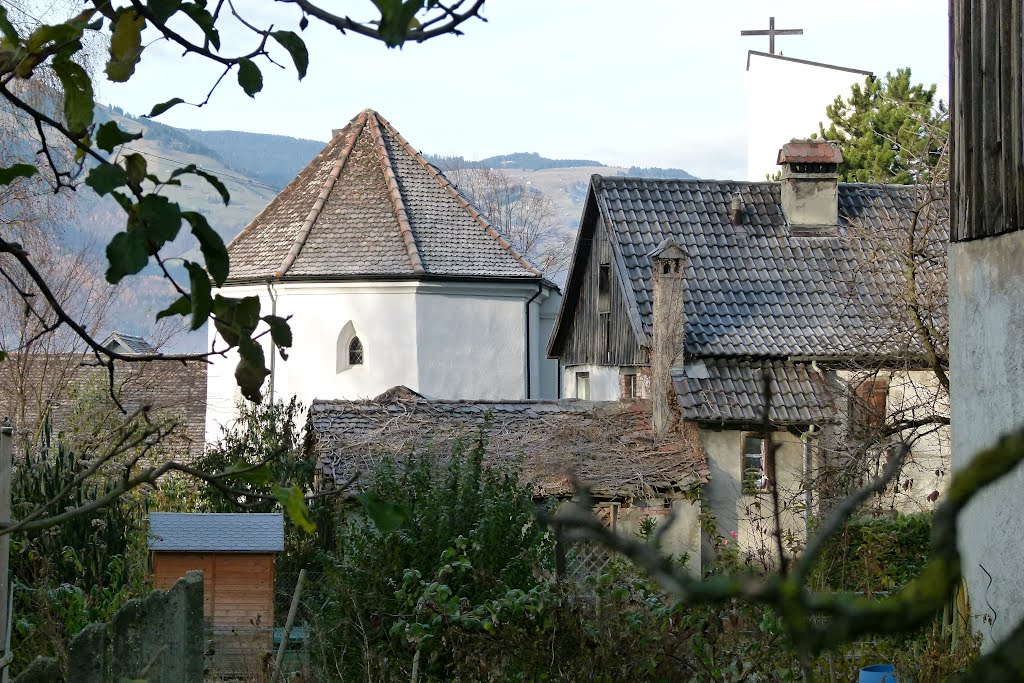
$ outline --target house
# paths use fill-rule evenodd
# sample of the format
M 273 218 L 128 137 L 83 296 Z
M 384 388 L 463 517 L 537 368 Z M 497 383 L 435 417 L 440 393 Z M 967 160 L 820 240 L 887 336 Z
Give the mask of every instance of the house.
M 838 97 L 848 98 L 854 84 L 864 84 L 866 78 L 873 78 L 872 72 L 864 70 L 761 51 L 749 50 L 746 64 L 747 102 L 747 181 L 762 181 L 778 172 L 776 158 L 780 141 L 817 133 L 827 107 Z
M 951 158 L 953 190 L 949 273 L 950 347 L 953 461 L 956 471 L 966 468 L 975 454 L 994 443 L 1001 435 L 1024 426 L 1024 262 L 1024 179 L 1021 142 L 1024 137 L 1024 96 L 1019 85 L 1024 67 L 1020 49 L 1021 13 L 1001 13 L 999 3 L 985 0 L 969 3 L 957 0 L 951 3 Z M 984 491 L 959 517 L 961 568 L 968 587 L 974 629 L 983 635 L 983 650 L 989 650 L 1018 632 L 1024 615 L 1024 549 L 1019 534 L 1024 522 L 1024 497 L 1020 494 L 1024 471 L 1019 465 L 1014 472 Z M 1011 83 L 1017 85 L 992 89 L 987 84 Z M 990 18 L 991 23 L 973 21 L 976 15 Z
M 121 412 L 109 397 L 111 389 L 111 375 L 90 352 L 54 350 L 49 352 L 31 351 L 12 353 L 0 366 L 0 417 L 11 417 L 18 448 L 39 443 L 46 419 L 52 434 L 71 436 L 78 430 L 90 429 L 107 419 L 116 421 L 122 418 Z M 164 453 L 189 462 L 203 453 L 204 448 L 207 380 L 205 362 L 134 362 L 113 361 L 113 393 L 128 412 L 149 405 L 153 419 L 174 419 L 177 425 L 163 441 Z M 103 344 L 107 348 L 126 355 L 155 353 L 154 347 L 144 338 L 114 331 Z
M 537 498 L 569 499 L 575 495 L 578 481 L 590 488 L 600 514 L 614 529 L 626 533 L 635 533 L 644 517 L 663 519 L 674 510 L 676 520 L 667 532 L 662 547 L 667 553 L 690 556 L 690 568 L 699 569 L 701 553 L 699 504 L 693 494 L 707 479 L 707 462 L 696 432 L 683 432 L 681 438 L 657 442 L 651 433 L 650 408 L 645 402 L 627 404 L 540 399 L 512 401 L 427 399 L 403 388 L 395 388 L 376 399 L 360 401 L 313 401 L 307 426 L 308 450 L 327 486 L 349 482 L 357 472 L 369 477 L 384 457 L 398 461 L 417 452 L 444 458 L 454 439 L 473 440 L 485 429 L 486 439 L 485 464 L 494 467 L 517 467 Z
M 168 589 L 189 570 L 202 571 L 204 576 L 204 618 L 213 631 L 214 667 L 220 673 L 256 671 L 262 653 L 270 651 L 273 639 L 275 588 L 275 558 L 284 548 L 284 526 L 282 513 L 150 513 L 148 543 L 150 554 L 150 571 L 155 589 Z
M 296 396 L 307 405 L 317 397 L 352 399 L 372 397 L 395 385 L 405 385 L 430 398 L 528 399 L 557 396 L 557 363 L 545 357 L 544 347 L 561 297 L 557 288 L 471 205 L 467 199 L 378 113 L 366 109 L 336 134 L 324 149 L 229 245 L 231 269 L 221 295 L 260 297 L 263 311 L 289 317 L 295 341 L 287 362 L 272 360 L 267 390 L 274 397 Z M 238 397 L 233 374 L 236 357 L 215 358 L 209 374 L 208 437 L 233 418 Z
M 735 531 L 745 547 L 759 546 L 774 529 L 763 494 L 774 485 L 784 495 L 786 533 L 798 544 L 808 521 L 805 511 L 821 507 L 811 496 L 870 477 L 894 438 L 913 438 L 913 449 L 904 471 L 886 499 L 894 509 L 927 509 L 942 484 L 943 461 L 948 455 L 948 408 L 930 363 L 945 363 L 942 349 L 927 358 L 905 304 L 899 248 L 912 230 L 923 259 L 944 269 L 946 205 L 912 187 L 837 183 L 838 149 L 823 141 L 792 141 L 780 150 L 781 183 L 592 177 L 561 309 L 548 348 L 563 368 L 563 396 L 599 401 L 651 399 L 656 433 L 666 437 L 676 424 L 698 424 L 711 471 L 706 493 L 722 534 Z M 925 309 L 923 289 L 920 319 L 926 329 L 942 331 L 946 314 L 941 298 Z M 776 444 L 777 482 L 766 481 L 767 431 Z M 915 210 L 930 221 L 911 221 Z M 923 235 L 918 223 L 932 226 Z

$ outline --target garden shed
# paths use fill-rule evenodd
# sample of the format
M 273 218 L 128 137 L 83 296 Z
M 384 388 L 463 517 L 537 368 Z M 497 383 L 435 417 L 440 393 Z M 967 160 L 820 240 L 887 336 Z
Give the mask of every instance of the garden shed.
M 251 660 L 249 655 L 271 650 L 274 620 L 275 560 L 284 547 L 284 521 L 281 513 L 151 513 L 149 517 L 149 539 L 150 565 L 154 588 L 167 589 L 189 570 L 204 571 L 204 616 L 212 631 L 217 662 Z

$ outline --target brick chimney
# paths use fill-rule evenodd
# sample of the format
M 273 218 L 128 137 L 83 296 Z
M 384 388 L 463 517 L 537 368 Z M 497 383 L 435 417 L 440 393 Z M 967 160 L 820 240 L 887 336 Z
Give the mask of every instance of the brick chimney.
M 676 401 L 671 375 L 672 367 L 683 363 L 685 335 L 685 318 L 684 305 L 686 289 L 685 273 L 687 254 L 672 237 L 666 239 L 651 253 L 653 276 L 653 329 L 651 367 L 651 387 L 654 430 L 657 436 L 664 436 L 673 425 Z
M 818 139 L 799 140 L 795 139 L 783 146 L 778 155 L 777 163 L 782 166 L 781 196 L 783 213 L 793 232 L 806 234 L 833 233 L 838 223 L 838 166 L 843 159 L 840 149 L 826 141 Z

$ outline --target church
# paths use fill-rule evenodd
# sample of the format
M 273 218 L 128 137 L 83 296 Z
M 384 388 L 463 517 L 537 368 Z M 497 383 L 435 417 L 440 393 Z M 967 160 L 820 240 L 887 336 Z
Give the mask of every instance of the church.
M 546 344 L 561 302 L 560 291 L 382 116 L 368 108 L 337 132 L 320 154 L 229 244 L 230 274 L 220 294 L 237 297 L 259 296 L 263 311 L 289 318 L 295 341 L 285 362 L 264 341 L 271 371 L 263 392 L 271 401 L 295 396 L 307 406 L 315 399 L 367 399 L 401 384 L 430 399 L 519 399 L 558 398 L 558 361 L 546 357 Z M 207 441 L 214 440 L 236 414 L 240 397 L 233 374 L 236 357 L 215 357 L 208 373 Z

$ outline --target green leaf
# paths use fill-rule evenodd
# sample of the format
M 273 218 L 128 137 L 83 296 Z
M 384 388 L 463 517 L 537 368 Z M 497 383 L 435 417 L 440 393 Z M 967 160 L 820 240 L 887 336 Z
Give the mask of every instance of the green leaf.
M 219 294 L 214 297 L 213 308 L 216 329 L 230 346 L 239 346 L 244 339 L 248 339 L 252 334 L 259 320 L 260 301 L 258 297 L 252 296 L 240 299 L 223 296 Z
M 106 252 L 109 265 L 106 274 L 107 281 L 112 284 L 117 284 L 127 275 L 136 274 L 147 265 L 149 256 L 143 236 L 137 231 L 118 232 L 107 245 Z
M 235 379 L 243 395 L 252 402 L 259 404 L 262 400 L 261 387 L 269 371 L 266 367 L 265 355 L 262 346 L 247 336 L 239 336 L 238 350 L 240 359 L 235 371 Z
M 124 169 L 120 165 L 109 163 L 105 163 L 91 169 L 86 179 L 85 183 L 95 191 L 99 196 L 103 196 L 128 183 L 128 177 Z
M 147 7 L 152 15 L 157 21 L 164 22 L 179 10 L 181 0 L 149 0 Z
M 373 0 L 381 14 L 378 27 L 381 38 L 388 47 L 398 47 L 404 44 L 408 31 L 416 25 L 416 13 L 423 8 L 423 0 Z
M 215 21 L 212 15 L 204 8 L 205 2 L 202 2 L 202 6 L 198 3 L 184 3 L 179 6 L 179 10 L 191 18 L 203 31 L 209 43 L 219 50 L 220 46 L 220 41 L 219 34 L 215 26 Z
M 262 318 L 269 326 L 271 337 L 275 345 L 284 348 L 288 348 L 292 346 L 293 339 L 289 324 L 286 319 L 275 315 L 267 315 Z
M 197 212 L 182 212 L 182 216 L 191 225 L 193 234 L 198 241 L 205 261 L 207 270 L 217 286 L 222 286 L 229 273 L 229 256 L 225 245 L 221 237 L 213 230 L 204 216 Z
M 147 175 L 147 164 L 145 158 L 140 154 L 136 153 L 132 153 L 125 156 L 124 160 L 128 183 L 131 187 L 137 191 L 141 190 L 141 184 Z
M 298 35 L 291 31 L 275 31 L 270 34 L 290 55 L 296 68 L 300 80 L 304 78 L 307 72 L 309 61 L 308 51 L 304 42 Z
M 37 173 L 37 169 L 34 165 L 22 163 L 18 163 L 7 167 L 0 168 L 0 186 L 6 186 L 18 178 L 27 178 L 32 176 Z
M 244 460 L 240 460 L 224 471 L 224 475 L 244 482 L 254 486 L 264 486 L 270 483 L 272 479 L 272 472 L 268 463 L 264 463 L 255 468 Z
M 219 194 L 225 205 L 228 205 L 230 200 L 230 194 L 224 184 L 214 175 L 200 168 L 194 164 L 191 164 L 174 170 L 170 176 L 172 179 L 187 174 L 193 174 L 201 177 L 207 181 Z
M 16 45 L 20 43 L 20 37 L 8 18 L 6 8 L 0 6 L 0 33 L 4 35 L 5 42 Z
M 79 136 L 84 136 L 93 122 L 94 104 L 92 83 L 88 74 L 82 66 L 72 61 L 69 57 L 59 56 L 52 61 L 52 69 L 61 82 L 64 96 L 64 118 L 69 130 Z
M 159 312 L 156 316 L 156 321 L 165 317 L 178 316 L 184 316 L 189 315 L 192 311 L 192 303 L 188 297 L 182 296 L 165 309 Z
M 380 531 L 388 534 L 400 527 L 406 520 L 408 516 L 404 509 L 393 503 L 384 500 L 374 493 L 366 492 L 355 497 L 366 511 L 368 515 Z
M 136 227 L 141 230 L 148 243 L 148 255 L 155 255 L 163 245 L 176 237 L 180 229 L 182 219 L 179 206 L 163 196 L 150 194 L 143 196 L 137 206 L 135 215 L 139 222 Z
M 212 308 L 212 300 L 210 280 L 206 270 L 196 263 L 185 262 L 190 276 L 190 289 L 192 320 L 191 329 L 196 330 L 203 326 L 210 316 Z
M 184 99 L 176 97 L 154 106 L 149 114 L 144 116 L 146 118 L 152 118 L 157 117 L 178 104 L 184 104 Z
M 99 126 L 96 133 L 96 143 L 99 148 L 107 152 L 112 152 L 114 148 L 125 143 L 142 138 L 142 133 L 129 133 L 121 130 L 115 121 L 107 121 Z
M 145 27 L 146 23 L 144 18 L 131 9 L 124 9 L 119 12 L 114 24 L 109 47 L 110 58 L 106 66 L 106 72 L 109 79 L 114 82 L 127 82 L 132 75 L 141 57 L 142 51 L 142 32 Z
M 251 59 L 241 58 L 239 62 L 238 82 L 247 95 L 253 97 L 262 90 L 263 82 L 261 71 Z
M 307 533 L 312 533 L 317 529 L 312 520 L 301 488 L 297 486 L 290 487 L 275 487 L 274 496 L 278 500 L 293 523 Z

